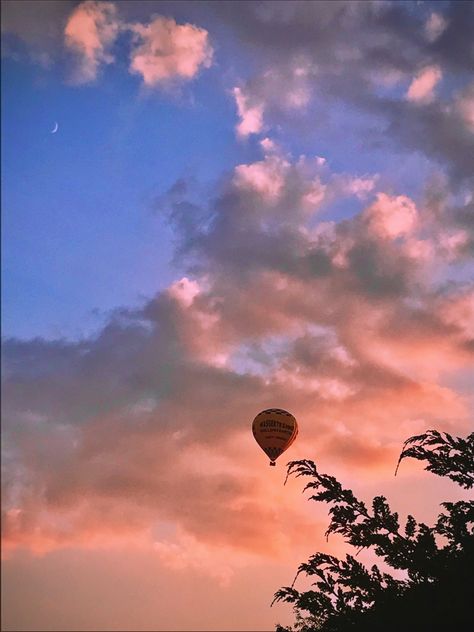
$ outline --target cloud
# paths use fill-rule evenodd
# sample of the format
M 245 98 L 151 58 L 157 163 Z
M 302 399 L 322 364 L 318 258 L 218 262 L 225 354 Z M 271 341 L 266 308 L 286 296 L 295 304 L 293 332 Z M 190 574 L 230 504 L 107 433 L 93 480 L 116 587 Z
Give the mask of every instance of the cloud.
M 391 174 L 333 172 L 330 155 L 292 155 L 272 136 L 260 141 L 261 157 L 241 161 L 214 188 L 210 198 L 183 177 L 156 203 L 173 227 L 182 277 L 137 308 L 117 309 L 97 335 L 78 342 L 59 340 L 8 340 L 4 341 L 3 406 L 6 474 L 3 478 L 5 506 L 4 541 L 8 547 L 27 547 L 38 552 L 64 547 L 104 546 L 117 541 L 141 541 L 171 568 L 200 569 L 224 584 L 241 561 L 284 557 L 294 546 L 313 547 L 319 516 L 301 507 L 301 498 L 269 479 L 266 459 L 251 438 L 250 424 L 257 411 L 276 404 L 296 413 L 301 431 L 287 458 L 316 458 L 335 476 L 347 468 L 375 484 L 391 474 L 400 447 L 405 437 L 429 427 L 464 433 L 472 416 L 472 401 L 460 386 L 473 366 L 472 287 L 466 271 L 474 242 L 473 199 L 462 195 L 462 184 L 472 175 L 471 88 L 460 83 L 454 94 L 441 84 L 438 98 L 433 100 L 437 67 L 450 77 L 461 77 L 469 61 L 454 53 L 456 36 L 466 45 L 467 8 L 448 6 L 444 30 L 426 37 L 426 20 L 413 20 L 403 4 L 343 3 L 211 3 L 206 9 L 227 22 L 257 59 L 251 73 L 233 91 L 239 117 L 237 132 L 243 138 L 284 123 L 300 125 L 301 133 L 320 132 L 337 108 L 373 114 L 381 121 L 372 138 L 384 145 L 390 136 L 406 151 L 422 151 L 447 170 L 440 183 L 427 182 L 425 195 L 398 191 Z M 133 29 L 130 69 L 149 87 L 192 78 L 213 59 L 207 30 L 159 16 L 144 24 L 120 18 L 109 3 L 78 4 L 68 23 L 69 43 L 81 60 L 82 81 L 95 79 L 102 65 L 112 61 L 112 44 L 120 29 Z M 432 69 L 412 92 L 413 103 L 404 97 L 405 87 L 420 68 Z
M 337 183 L 335 187 L 335 194 L 340 196 L 345 195 L 348 197 L 356 196 L 359 200 L 365 200 L 375 188 L 378 180 L 378 174 L 364 177 L 344 176 L 338 176 L 334 178 L 334 182 Z M 317 161 L 321 167 L 325 163 L 325 159 L 317 157 Z
M 235 87 L 233 91 L 237 106 L 238 114 L 241 120 L 240 121 L 236 128 L 237 134 L 242 137 L 245 137 L 251 134 L 257 134 L 262 131 L 263 125 L 263 105 L 259 104 L 249 105 L 249 101 L 243 92 L 240 87 Z
M 360 197 L 359 186 L 347 187 L 345 183 L 359 180 L 355 175 L 333 173 L 315 157 L 293 157 L 266 138 L 262 160 L 236 166 L 211 199 L 197 207 L 192 200 L 192 186 L 180 181 L 160 203 L 181 236 L 181 249 L 192 261 L 187 274 L 138 308 L 117 310 L 97 336 L 78 342 L 36 340 L 4 342 L 3 407 L 6 474 L 3 478 L 5 547 L 28 547 L 38 552 L 69 546 L 98 546 L 135 539 L 150 547 L 168 567 L 200 568 L 219 582 L 228 582 L 232 566 L 217 573 L 223 550 L 229 560 L 284 557 L 296 538 L 303 548 L 312 543 L 319 514 L 309 515 L 295 495 L 262 474 L 267 463 L 248 431 L 256 412 L 274 404 L 295 412 L 301 433 L 288 458 L 317 458 L 335 474 L 347 467 L 370 480 L 392 474 L 397 450 L 412 428 L 431 427 L 462 433 L 470 421 L 470 401 L 450 381 L 473 368 L 472 285 L 444 281 L 438 270 L 451 266 L 439 246 L 440 236 L 460 220 L 447 201 L 418 204 L 409 197 L 363 186 L 367 197 Z M 322 214 L 342 197 L 352 196 L 359 209 L 339 222 L 324 220 Z M 165 524 L 174 525 L 175 536 L 156 535 Z M 314 206 L 308 205 L 307 192 L 315 193 Z
M 248 555 L 243 555 L 236 561 L 232 550 L 221 546 L 205 546 L 197 539 L 185 533 L 178 532 L 176 540 L 158 540 L 154 542 L 153 549 L 165 566 L 175 571 L 186 571 L 193 570 L 216 579 L 223 588 L 228 586 L 237 569 L 255 563 L 255 557 Z
M 257 107 L 267 129 L 281 129 L 318 142 L 330 129 L 333 137 L 341 133 L 341 125 L 347 125 L 347 134 L 354 134 L 354 128 L 358 127 L 357 142 L 369 153 L 375 148 L 400 151 L 407 154 L 421 151 L 430 162 L 442 164 L 456 184 L 472 177 L 473 140 L 464 130 L 470 118 L 468 102 L 453 108 L 454 85 L 466 88 L 474 61 L 470 32 L 474 26 L 474 12 L 469 3 L 449 3 L 442 12 L 427 11 L 422 7 L 411 13 L 403 3 L 293 3 L 285 9 L 276 3 L 266 3 L 265 8 L 245 2 L 234 9 L 232 3 L 214 3 L 210 7 L 235 35 L 255 61 L 242 81 L 240 90 L 249 105 Z M 441 82 L 442 76 L 451 80 Z
M 104 64 L 111 64 L 114 60 L 114 56 L 109 52 L 121 28 L 117 16 L 116 6 L 110 2 L 96 2 L 92 0 L 88 0 L 77 6 L 70 16 L 64 30 L 65 45 L 78 56 L 78 66 L 73 77 L 74 82 L 80 84 L 89 83 L 96 80 L 100 66 Z
M 468 129 L 472 133 L 474 133 L 474 83 L 472 83 L 464 90 L 457 95 L 454 101 L 454 105 L 455 109 L 465 123 Z
M 102 67 L 116 61 L 112 50 L 120 34 L 131 34 L 131 47 L 129 51 L 129 71 L 142 77 L 144 84 L 152 87 L 174 80 L 189 80 L 196 76 L 200 69 L 211 67 L 213 50 L 209 42 L 209 33 L 204 29 L 189 23 L 179 25 L 171 18 L 156 15 L 149 22 L 139 23 L 133 21 L 133 7 L 127 3 L 99 2 L 88 0 L 79 4 L 67 1 L 61 2 L 42 2 L 38 12 L 38 3 L 27 0 L 21 3 L 7 1 L 2 9 L 2 32 L 4 36 L 3 54 L 18 57 L 25 53 L 19 43 L 26 49 L 33 61 L 47 67 L 62 59 L 62 47 L 73 54 L 74 66 L 70 82 L 81 85 L 96 81 Z
M 434 89 L 443 76 L 440 68 L 436 66 L 431 66 L 422 69 L 413 80 L 410 85 L 407 92 L 406 97 L 408 100 L 417 104 L 422 104 L 431 102 L 434 97 Z
M 447 25 L 434 42 L 429 44 L 429 52 L 434 55 L 443 68 L 448 67 L 455 73 L 465 71 L 472 67 L 474 60 L 474 51 L 469 43 L 472 39 L 471 35 L 474 24 L 474 9 L 467 3 L 450 2 L 443 13 L 443 17 Z
M 145 85 L 152 87 L 172 79 L 189 80 L 196 76 L 201 67 L 208 68 L 212 62 L 213 51 L 208 40 L 208 34 L 206 30 L 190 24 L 179 25 L 171 18 L 157 16 L 148 24 L 133 24 L 131 29 L 135 35 L 136 44 L 132 50 L 131 55 L 130 72 L 141 75 Z
M 453 191 L 459 188 L 470 187 L 473 178 L 474 168 L 474 136 L 467 128 L 465 119 L 456 107 L 457 93 L 451 101 L 445 102 L 434 101 L 421 107 L 414 107 L 407 101 L 408 111 L 401 102 L 385 102 L 383 106 L 389 114 L 390 119 L 389 134 L 408 151 L 421 151 L 430 161 L 433 166 L 441 166 L 445 171 L 451 182 L 450 186 Z
M 443 32 L 447 26 L 447 21 L 443 15 L 436 12 L 432 12 L 426 22 L 425 27 L 425 31 L 427 39 L 431 42 L 434 42 Z
M 410 234 L 414 228 L 417 220 L 417 212 L 416 207 L 412 200 L 404 196 L 398 196 L 393 198 L 383 193 L 377 195 L 377 201 L 364 211 L 364 217 L 367 218 L 370 229 L 374 231 L 381 236 L 393 239 L 402 236 Z
M 243 137 L 262 132 L 264 128 L 264 115 L 266 111 L 271 117 L 275 109 L 288 115 L 294 114 L 295 111 L 303 111 L 311 100 L 310 78 L 313 71 L 312 66 L 303 59 L 297 58 L 288 63 L 283 63 L 276 67 L 269 68 L 259 76 L 257 80 L 248 80 L 243 87 L 234 87 L 232 91 L 237 105 L 237 111 L 240 121 L 236 127 L 237 135 Z
M 235 172 L 234 181 L 237 188 L 241 188 L 245 191 L 254 192 L 260 197 L 270 202 L 277 201 L 280 196 L 283 189 L 285 177 L 285 172 L 290 165 L 285 161 L 277 157 L 273 157 L 260 162 L 247 165 L 243 164 L 236 167 Z
M 12 0 L 2 1 L 2 18 L 1 22 L 2 38 L 2 54 L 16 59 L 22 59 L 26 57 L 45 68 L 49 68 L 60 55 L 63 36 L 63 25 L 74 6 L 73 2 L 69 0 L 58 2 L 54 0 L 44 0 L 40 3 L 34 0 L 26 0 L 19 2 Z

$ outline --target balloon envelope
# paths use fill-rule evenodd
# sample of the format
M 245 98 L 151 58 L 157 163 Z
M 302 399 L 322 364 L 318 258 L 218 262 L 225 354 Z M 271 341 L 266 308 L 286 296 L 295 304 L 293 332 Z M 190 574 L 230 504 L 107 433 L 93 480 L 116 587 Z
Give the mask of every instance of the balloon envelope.
M 268 409 L 259 413 L 255 418 L 252 425 L 252 431 L 255 439 L 261 448 L 267 455 L 270 459 L 270 465 L 275 465 L 275 461 L 294 441 L 298 433 L 298 428 L 296 420 L 294 416 L 288 412 L 282 409 Z

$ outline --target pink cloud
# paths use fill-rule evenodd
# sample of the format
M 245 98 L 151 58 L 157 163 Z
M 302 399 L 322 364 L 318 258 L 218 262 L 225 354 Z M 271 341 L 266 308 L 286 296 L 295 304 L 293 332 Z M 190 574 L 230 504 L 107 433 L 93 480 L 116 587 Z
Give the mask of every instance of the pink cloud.
M 430 103 L 434 98 L 434 90 L 436 86 L 442 78 L 442 72 L 439 66 L 434 65 L 423 68 L 412 81 L 406 94 L 407 100 L 415 103 L 416 104 L 423 104 Z
M 178 301 L 185 307 L 190 307 L 200 291 L 199 283 L 195 280 L 191 280 L 187 277 L 184 277 L 172 284 L 168 290 L 169 294 Z
M 326 198 L 328 186 L 321 180 L 320 169 L 324 164 L 324 160 L 319 157 L 313 160 L 301 155 L 298 161 L 292 164 L 277 145 L 266 137 L 260 144 L 265 154 L 263 160 L 247 164 L 237 165 L 234 170 L 231 185 L 241 197 L 255 198 L 261 203 L 255 206 L 255 217 L 261 218 L 267 214 L 275 221 L 288 222 L 292 219 L 299 222 L 302 216 L 309 217 L 319 209 Z
M 38 554 L 72 545 L 96 548 L 111 547 L 134 539 L 141 546 L 153 546 L 168 564 L 202 566 L 204 572 L 215 575 L 214 565 L 227 549 L 227 558 L 282 557 L 296 531 L 308 538 L 315 525 L 299 514 L 297 503 L 280 488 L 276 489 L 253 471 L 252 463 L 262 462 L 248 440 L 233 455 L 217 447 L 226 437 L 215 430 L 211 445 L 177 435 L 179 412 L 175 405 L 172 432 L 160 432 L 156 426 L 156 412 L 137 416 L 131 426 L 126 418 L 97 419 L 86 427 L 76 448 L 72 445 L 55 460 L 53 467 L 35 458 L 36 480 L 31 480 L 30 492 L 21 496 L 22 507 L 9 509 L 3 522 L 5 547 L 9 549 L 26 545 Z M 152 526 L 162 521 L 177 525 L 180 536 L 177 542 L 153 537 Z M 275 494 L 279 495 L 279 504 L 286 527 L 269 541 L 267 527 L 273 521 Z M 26 448 L 41 453 L 48 445 L 38 446 L 36 437 Z M 235 400 L 225 414 L 236 414 L 238 404 Z M 189 480 L 193 490 L 189 495 Z
M 406 196 L 397 196 L 393 197 L 383 193 L 378 193 L 376 201 L 364 211 L 363 216 L 368 220 L 369 226 L 372 230 L 382 237 L 392 239 L 410 234 L 414 229 L 416 225 L 418 216 L 416 206 L 412 200 Z
M 354 178 L 349 178 L 346 184 L 348 193 L 354 195 L 360 199 L 366 198 L 369 193 L 374 189 L 376 185 L 377 177 L 373 176 L 372 177 Z
M 245 94 L 240 87 L 235 87 L 233 92 L 237 107 L 238 115 L 241 119 L 236 128 L 238 136 L 243 137 L 249 136 L 251 134 L 257 134 L 262 131 L 263 125 L 263 117 L 264 107 L 262 103 L 255 103 L 251 104 L 251 98 Z
M 77 83 L 88 83 L 94 81 L 102 64 L 109 64 L 115 60 L 109 51 L 120 30 L 120 24 L 117 18 L 116 8 L 114 4 L 109 2 L 96 2 L 92 0 L 88 0 L 77 6 L 69 18 L 64 31 L 65 42 L 66 46 L 77 54 L 80 63 L 73 80 Z
M 209 68 L 212 62 L 213 50 L 209 43 L 209 35 L 206 30 L 191 24 L 179 25 L 171 18 L 159 16 L 146 25 L 136 24 L 130 27 L 134 33 L 136 44 L 131 53 L 130 72 L 141 75 L 145 85 L 152 87 L 164 82 L 174 79 L 189 80 L 196 76 L 201 67 Z
M 330 200 L 337 200 L 346 197 L 354 197 L 361 201 L 366 201 L 376 188 L 379 177 L 377 174 L 369 174 L 362 176 L 356 176 L 346 173 L 341 174 L 330 174 L 327 186 L 327 195 Z M 326 159 L 317 156 L 316 163 L 321 169 L 326 163 Z
M 315 71 L 314 65 L 304 58 L 287 60 L 285 64 L 268 68 L 257 80 L 248 82 L 243 88 L 235 87 L 233 92 L 240 120 L 236 128 L 237 135 L 243 138 L 253 134 L 258 134 L 263 130 L 264 124 L 263 117 L 266 112 L 272 113 L 277 108 L 287 113 L 297 110 L 303 111 L 310 102 L 312 95 L 311 80 Z
M 283 190 L 286 172 L 290 164 L 277 156 L 268 158 L 263 161 L 254 163 L 247 165 L 246 164 L 238 165 L 235 169 L 234 181 L 236 186 L 245 190 L 254 192 L 270 202 L 277 201 Z

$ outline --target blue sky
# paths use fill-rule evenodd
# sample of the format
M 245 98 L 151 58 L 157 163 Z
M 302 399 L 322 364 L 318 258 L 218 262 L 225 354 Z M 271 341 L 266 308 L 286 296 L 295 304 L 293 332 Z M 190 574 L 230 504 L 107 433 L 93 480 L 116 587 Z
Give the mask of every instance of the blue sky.
M 168 227 L 153 210 L 153 200 L 184 175 L 191 175 L 205 183 L 215 181 L 224 170 L 249 157 L 249 148 L 234 139 L 235 105 L 219 81 L 217 70 L 210 70 L 211 75 L 196 82 L 192 91 L 185 89 L 168 93 L 141 91 L 136 79 L 118 71 L 107 72 L 99 86 L 72 86 L 50 73 L 39 79 L 37 68 L 29 62 L 19 63 L 8 58 L 3 59 L 3 267 L 3 335 L 29 338 L 37 335 L 79 337 L 92 330 L 101 322 L 93 314 L 136 302 L 166 286 L 178 272 L 169 265 L 172 252 L 171 235 Z M 56 120 L 60 128 L 56 134 L 50 134 Z

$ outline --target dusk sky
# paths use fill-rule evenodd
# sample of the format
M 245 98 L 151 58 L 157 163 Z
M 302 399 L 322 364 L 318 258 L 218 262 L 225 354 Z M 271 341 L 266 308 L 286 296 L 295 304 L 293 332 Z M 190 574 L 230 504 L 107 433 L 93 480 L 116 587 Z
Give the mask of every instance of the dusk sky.
M 404 439 L 431 428 L 464 436 L 474 425 L 474 2 L 279 2 L 39 1 L 2 1 L 2 458 L 3 463 L 2 630 L 270 630 L 295 620 L 289 604 L 270 605 L 275 591 L 293 581 L 298 565 L 318 550 L 342 556 L 347 548 L 337 535 L 326 541 L 327 509 L 307 501 L 300 478 L 284 484 L 287 461 L 308 457 L 366 501 L 382 493 L 403 520 L 409 512 L 428 523 L 437 517 L 440 501 L 460 498 L 457 486 L 423 471 L 422 463 L 403 463 L 395 479 L 394 470 Z M 252 437 L 251 421 L 265 407 L 290 410 L 300 424 L 298 438 L 273 468 Z

